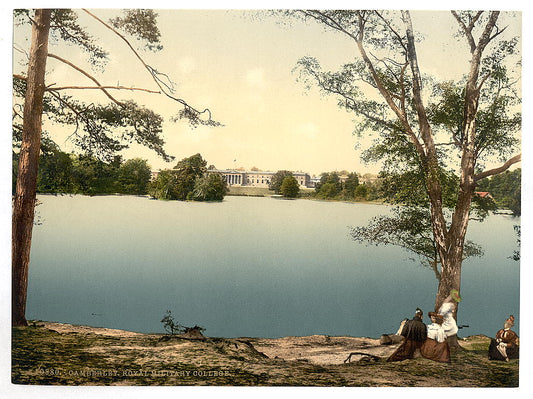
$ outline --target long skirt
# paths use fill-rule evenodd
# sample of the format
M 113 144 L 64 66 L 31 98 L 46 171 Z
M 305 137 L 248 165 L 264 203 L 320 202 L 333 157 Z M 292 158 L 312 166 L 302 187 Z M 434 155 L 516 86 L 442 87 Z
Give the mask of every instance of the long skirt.
M 447 341 L 440 343 L 438 341 L 428 338 L 423 344 L 420 349 L 421 355 L 426 358 L 439 362 L 443 362 L 450 363 L 451 361 L 450 349 L 449 345 Z
M 492 338 L 489 346 L 488 355 L 489 360 L 499 360 L 503 361 L 506 359 L 498 349 L 498 342 L 493 338 Z M 506 347 L 506 352 L 509 359 L 519 359 L 519 346 Z
M 423 342 L 411 340 L 412 339 L 405 339 L 391 356 L 387 360 L 387 362 L 401 361 L 407 359 L 412 359 L 417 348 L 419 348 L 422 346 Z

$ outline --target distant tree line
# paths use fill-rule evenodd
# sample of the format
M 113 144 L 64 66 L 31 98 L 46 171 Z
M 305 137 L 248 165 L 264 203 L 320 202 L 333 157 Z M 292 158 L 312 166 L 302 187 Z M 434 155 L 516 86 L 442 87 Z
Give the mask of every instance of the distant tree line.
M 66 153 L 55 148 L 40 154 L 37 182 L 37 193 L 64 193 L 90 195 L 115 194 L 146 195 L 151 175 L 151 169 L 146 160 L 136 158 L 123 161 L 122 156 L 114 156 L 111 162 L 105 162 L 90 154 L 75 155 Z M 15 190 L 17 177 L 18 163 L 18 155 L 13 152 L 13 168 L 12 189 Z
M 105 162 L 90 154 L 75 155 L 63 152 L 51 142 L 44 142 L 41 150 L 37 186 L 37 193 L 67 193 L 89 195 L 121 194 L 136 195 L 150 195 L 157 199 L 176 200 L 221 201 L 229 190 L 223 176 L 207 168 L 207 163 L 199 153 L 183 159 L 171 169 L 161 171 L 156 179 L 151 183 L 151 169 L 146 159 L 136 158 L 125 160 L 120 156 L 116 156 L 109 162 Z M 424 198 L 424 187 L 421 178 L 410 173 L 397 174 L 381 172 L 373 182 L 365 182 L 361 184 L 357 172 L 323 172 L 314 192 L 310 196 L 321 199 L 350 201 L 351 200 L 381 200 L 397 204 L 423 202 Z M 516 217 L 521 215 L 521 168 L 513 170 L 480 181 L 476 189 L 479 192 L 490 192 L 492 199 L 474 197 L 475 210 L 479 212 L 493 211 L 497 209 L 510 209 Z M 301 194 L 298 182 L 290 171 L 280 169 L 271 179 L 269 189 L 288 198 L 298 198 Z M 451 172 L 441 171 L 443 186 L 445 193 L 444 197 L 453 200 L 456 196 L 458 177 Z M 15 190 L 18 166 L 18 154 L 13 151 L 13 171 L 12 188 Z
M 521 167 L 512 171 L 508 171 L 479 181 L 476 187 L 476 192 L 488 192 L 490 197 L 482 197 L 476 194 L 473 198 L 473 210 L 476 215 L 484 218 L 488 211 L 495 211 L 499 209 L 511 210 L 514 216 L 521 216 Z M 422 206 L 424 199 L 424 187 L 422 177 L 413 172 L 400 174 L 381 172 L 375 182 L 369 185 L 369 195 L 367 199 L 379 199 L 396 204 L 407 204 Z M 440 170 L 442 184 L 444 205 L 450 209 L 457 197 L 459 177 L 452 172 Z
M 352 201 L 373 201 L 378 200 L 396 204 L 409 204 L 422 207 L 426 200 L 425 188 L 423 177 L 416 172 L 396 173 L 381 171 L 373 181 L 360 182 L 360 177 L 356 172 L 339 171 L 322 173 L 313 193 L 307 195 L 318 199 Z M 473 199 L 473 211 L 480 217 L 486 216 L 487 212 L 499 209 L 507 209 L 512 211 L 514 216 L 521 216 L 521 169 L 519 168 L 480 181 L 476 188 L 476 192 L 489 192 L 491 197 L 485 198 L 476 195 Z M 443 189 L 444 204 L 451 207 L 457 197 L 459 177 L 450 171 L 440 170 Z M 293 176 L 291 172 L 283 170 L 277 172 L 272 179 L 269 188 L 279 194 L 285 195 L 281 189 L 284 179 Z
M 336 172 L 326 172 L 321 174 L 320 180 L 315 187 L 315 197 L 321 199 L 353 200 L 365 200 L 369 192 L 368 187 L 364 184 L 360 184 L 357 173 L 347 173 L 342 175 L 347 175 L 346 179 L 341 180 L 340 174 Z
M 76 155 L 63 152 L 54 146 L 44 146 L 40 157 L 37 184 L 37 193 L 57 193 L 91 195 L 121 194 L 132 195 L 150 195 L 157 199 L 176 200 L 217 201 L 222 200 L 229 190 L 221 174 L 207 171 L 206 164 L 199 153 L 179 161 L 173 169 L 161 171 L 155 180 L 151 182 L 151 168 L 146 159 L 135 158 L 124 161 L 121 156 L 116 156 L 109 162 L 105 162 L 94 156 L 89 154 Z M 16 186 L 18 163 L 18 154 L 13 151 L 13 166 L 12 191 Z

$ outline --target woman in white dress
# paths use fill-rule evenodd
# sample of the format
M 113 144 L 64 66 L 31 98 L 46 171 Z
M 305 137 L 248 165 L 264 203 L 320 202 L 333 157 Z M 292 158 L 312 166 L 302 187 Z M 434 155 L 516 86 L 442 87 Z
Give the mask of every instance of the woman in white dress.
M 461 298 L 457 290 L 452 290 L 449 296 L 445 299 L 438 312 L 439 314 L 443 316 L 443 322 L 442 326 L 447 337 L 454 335 L 456 335 L 458 331 L 458 327 L 454 317 L 454 313 L 457 307 L 457 303 L 461 301 Z
M 432 312 L 428 312 L 433 324 L 427 325 L 427 337 L 420 349 L 421 355 L 426 358 L 439 362 L 451 363 L 451 358 L 450 348 L 446 338 L 447 338 L 443 326 L 444 319 L 442 315 Z

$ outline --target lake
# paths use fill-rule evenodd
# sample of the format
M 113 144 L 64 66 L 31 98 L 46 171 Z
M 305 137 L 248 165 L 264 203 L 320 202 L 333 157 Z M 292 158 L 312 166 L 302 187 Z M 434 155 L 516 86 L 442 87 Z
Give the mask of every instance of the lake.
M 222 203 L 159 201 L 133 196 L 104 196 L 100 197 L 39 195 L 38 218 L 42 223 L 34 227 L 29 278 L 27 318 L 147 332 L 164 332 L 161 320 L 168 308 L 181 325 L 205 327 L 207 336 L 232 337 L 275 337 L 320 334 L 377 337 L 385 333 L 394 333 L 403 318 L 412 316 L 416 307 L 422 308 L 426 314 L 433 309 L 437 284 L 434 274 L 400 248 L 367 246 L 356 243 L 349 237 L 349 226 L 364 226 L 371 217 L 387 213 L 390 208 L 384 205 L 228 196 Z M 463 267 L 459 323 L 470 326 L 459 331 L 460 336 L 479 334 L 493 336 L 511 313 L 516 317 L 515 331 L 519 330 L 519 262 L 509 259 L 518 246 L 513 226 L 520 223 L 520 218 L 492 214 L 484 223 L 470 221 L 468 237 L 482 246 L 485 252 L 484 257 L 465 260 Z

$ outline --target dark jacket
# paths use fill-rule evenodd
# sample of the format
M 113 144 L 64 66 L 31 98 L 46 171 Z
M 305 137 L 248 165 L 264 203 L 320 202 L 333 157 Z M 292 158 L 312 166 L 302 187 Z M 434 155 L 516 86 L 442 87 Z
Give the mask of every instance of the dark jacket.
M 427 336 L 427 326 L 423 323 L 421 317 L 416 316 L 411 320 L 406 321 L 401 333 L 401 335 L 408 339 L 413 340 L 418 342 L 422 342 L 426 340 Z

